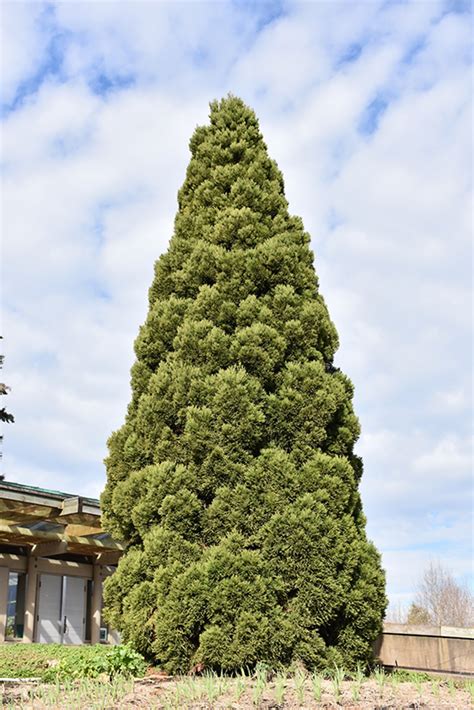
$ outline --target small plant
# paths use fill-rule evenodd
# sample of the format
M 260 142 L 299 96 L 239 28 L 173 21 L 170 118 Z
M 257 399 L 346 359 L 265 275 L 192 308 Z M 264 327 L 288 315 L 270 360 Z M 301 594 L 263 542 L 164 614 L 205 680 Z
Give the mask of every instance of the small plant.
M 361 688 L 361 686 L 354 681 L 351 685 L 351 693 L 352 699 L 356 702 L 360 700 Z
M 255 674 L 257 681 L 261 683 L 265 687 L 267 682 L 268 677 L 269 669 L 266 664 L 262 663 L 257 663 L 255 670 Z
M 342 683 L 344 679 L 345 675 L 344 669 L 336 665 L 335 664 L 332 674 L 332 683 L 334 695 L 337 702 L 338 702 L 341 696 L 342 687 Z
M 374 670 L 374 677 L 379 688 L 380 697 L 382 697 L 386 680 L 386 675 L 384 669 L 381 667 L 376 667 Z
M 365 676 L 363 669 L 360 663 L 358 662 L 356 671 L 353 675 L 353 681 L 351 691 L 352 689 L 352 696 L 353 700 L 358 701 L 360 697 L 361 688 L 364 680 Z
M 317 703 L 321 701 L 322 693 L 322 677 L 316 673 L 313 673 L 312 678 L 312 690 L 314 699 Z
M 246 679 L 245 670 L 241 669 L 240 673 L 237 677 L 235 683 L 235 694 L 238 703 L 245 692 L 246 686 Z
M 143 676 L 146 670 L 147 665 L 142 655 L 126 645 L 118 645 L 111 648 L 110 652 L 104 657 L 105 665 L 105 670 L 111 678 L 116 675 L 120 674 L 126 677 L 136 677 Z
M 220 686 L 217 675 L 213 672 L 205 673 L 204 680 L 204 686 L 206 694 L 210 704 L 212 705 L 216 699 L 220 696 Z
M 255 681 L 253 689 L 252 698 L 254 704 L 257 708 L 261 704 L 262 696 L 267 684 L 267 679 L 268 669 L 265 664 L 257 664 L 255 671 Z
M 395 670 L 390 675 L 389 679 L 393 689 L 397 689 L 401 681 L 401 678 L 399 672 Z
M 63 682 L 68 679 L 95 678 L 105 673 L 111 679 L 118 675 L 126 677 L 138 677 L 144 675 L 147 665 L 142 655 L 125 645 L 119 645 L 111 647 L 101 647 L 89 649 L 85 652 L 74 649 L 69 653 L 60 658 L 56 664 L 43 671 L 42 676 L 46 682 Z
M 354 680 L 356 680 L 360 685 L 364 681 L 366 677 L 364 668 L 362 664 L 358 662 L 355 673 L 353 675 Z
M 196 700 L 200 697 L 201 693 L 201 688 L 194 677 L 192 678 L 187 678 L 181 682 L 182 691 L 188 701 L 192 702 Z
M 450 696 L 454 696 L 456 688 L 454 681 L 451 679 L 449 679 L 448 682 L 448 689 Z
M 174 707 L 178 708 L 181 707 L 182 694 L 182 690 L 179 686 L 178 684 L 177 684 L 172 695 L 172 698 L 174 703 Z
M 286 682 L 286 675 L 282 673 L 278 673 L 275 679 L 275 697 L 278 705 L 282 705 L 284 701 L 285 696 Z
M 440 693 L 440 684 L 438 679 L 433 679 L 431 682 L 431 688 L 432 694 L 436 696 L 434 697 L 439 697 Z
M 298 701 L 301 706 L 304 702 L 305 688 L 306 679 L 306 675 L 302 669 L 298 667 L 294 674 L 295 691 Z
M 126 695 L 133 691 L 133 681 L 122 676 L 117 676 L 108 683 L 104 683 L 102 680 L 91 678 L 82 678 L 78 680 L 66 680 L 34 688 L 29 694 L 29 701 L 27 707 L 50 707 L 54 708 L 73 707 L 104 708 L 114 706 Z M 7 698 L 5 698 L 4 706 L 17 708 L 24 707 L 14 703 L 8 705 Z
M 418 674 L 414 674 L 413 677 L 413 682 L 416 688 L 419 695 L 421 695 L 423 687 L 423 678 Z
M 259 707 L 261 703 L 264 690 L 264 686 L 263 686 L 257 681 L 254 686 L 253 688 L 252 695 L 252 701 L 255 706 L 255 707 Z

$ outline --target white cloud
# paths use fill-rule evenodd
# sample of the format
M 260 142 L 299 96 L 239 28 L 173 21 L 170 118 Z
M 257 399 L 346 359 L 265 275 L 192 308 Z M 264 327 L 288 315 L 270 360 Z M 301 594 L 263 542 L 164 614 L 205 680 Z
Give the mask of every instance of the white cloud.
M 48 36 L 40 30 L 43 11 L 43 6 L 37 3 L 5 2 L 0 5 L 1 20 L 0 25 L 1 36 L 0 40 L 1 46 L 0 52 L 2 83 L 2 102 L 9 103 L 14 99 L 19 85 L 26 80 L 34 76 L 48 43 Z
M 452 435 L 445 437 L 435 445 L 433 449 L 425 453 L 421 454 L 414 459 L 413 466 L 416 471 L 431 474 L 437 474 L 441 473 L 445 475 L 449 473 L 456 475 L 471 472 L 472 460 L 472 446 L 470 441 L 462 441 L 459 436 Z
M 471 405 L 470 391 L 461 387 L 457 387 L 448 389 L 435 392 L 433 396 L 433 407 L 434 411 L 441 412 L 457 413 L 468 412 Z

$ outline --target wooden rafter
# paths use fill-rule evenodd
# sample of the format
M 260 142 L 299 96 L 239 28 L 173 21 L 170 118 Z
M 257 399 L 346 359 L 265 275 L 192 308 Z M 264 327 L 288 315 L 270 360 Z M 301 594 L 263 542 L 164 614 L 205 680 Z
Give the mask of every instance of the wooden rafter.
M 38 531 L 34 531 L 20 526 L 0 524 L 0 542 L 10 543 L 11 544 L 32 546 L 39 543 L 48 542 L 59 542 L 63 541 L 67 543 L 67 551 L 76 552 L 83 554 L 97 554 L 102 551 L 114 550 L 119 552 L 124 549 L 122 545 L 109 538 L 103 540 L 99 540 L 88 537 L 76 536 L 58 533 Z

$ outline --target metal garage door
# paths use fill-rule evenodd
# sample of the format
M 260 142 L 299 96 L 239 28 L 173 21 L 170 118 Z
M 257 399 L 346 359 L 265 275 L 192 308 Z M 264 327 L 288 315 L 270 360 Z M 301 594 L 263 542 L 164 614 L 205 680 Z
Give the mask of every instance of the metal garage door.
M 61 613 L 62 587 L 63 581 L 62 576 L 46 574 L 41 574 L 38 586 L 38 607 L 36 640 L 41 643 L 61 643 L 62 638 Z
M 36 640 L 41 643 L 83 644 L 85 631 L 85 609 L 87 582 L 83 578 L 48 574 L 41 574 L 38 586 L 38 606 Z
M 79 577 L 64 576 L 63 597 L 63 609 L 62 613 L 63 621 L 63 643 L 68 644 L 82 644 L 84 640 L 85 622 L 85 614 L 86 580 Z

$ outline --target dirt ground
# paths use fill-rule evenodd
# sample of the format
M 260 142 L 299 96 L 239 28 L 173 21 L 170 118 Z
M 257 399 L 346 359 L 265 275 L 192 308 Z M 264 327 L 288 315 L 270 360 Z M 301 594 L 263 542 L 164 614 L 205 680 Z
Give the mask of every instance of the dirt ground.
M 277 697 L 275 683 L 270 681 L 258 701 L 255 695 L 255 686 L 251 684 L 237 701 L 235 686 L 231 686 L 222 696 L 211 703 L 204 698 L 186 703 L 186 699 L 182 698 L 183 705 L 175 695 L 177 684 L 173 681 L 165 683 L 150 678 L 136 683 L 133 695 L 126 700 L 146 708 L 148 703 L 153 703 L 158 695 L 163 707 L 167 707 L 166 700 L 177 701 L 175 707 L 197 710 L 212 708 L 219 710 L 253 710 L 257 707 L 261 710 L 292 710 L 298 708 L 317 709 L 342 708 L 349 710 L 384 710 L 430 708 L 448 708 L 452 710 L 459 710 L 473 707 L 469 693 L 465 690 L 450 686 L 446 683 L 440 683 L 436 687 L 424 682 L 420 689 L 411 683 L 399 683 L 396 688 L 387 686 L 381 691 L 375 681 L 369 679 L 361 685 L 359 700 L 354 699 L 354 682 L 344 681 L 341 685 L 341 696 L 336 700 L 331 681 L 323 681 L 321 685 L 321 700 L 315 701 L 310 682 L 306 684 L 303 702 L 292 681 L 288 681 L 282 703 Z
M 467 685 L 463 688 L 461 682 L 440 679 L 416 684 L 409 682 L 392 683 L 389 678 L 382 686 L 372 679 L 366 679 L 359 685 L 353 681 L 342 681 L 339 693 L 330 680 L 323 680 L 315 690 L 310 678 L 297 687 L 293 679 L 286 679 L 284 685 L 278 686 L 278 680 L 270 679 L 262 689 L 250 678 L 241 683 L 236 679 L 220 679 L 210 684 L 204 679 L 176 679 L 159 675 L 149 675 L 142 679 L 130 682 L 119 697 L 108 697 L 107 686 L 108 681 L 104 679 L 94 686 L 88 686 L 84 697 L 84 687 L 58 689 L 57 696 L 42 685 L 14 684 L 0 685 L 0 705 L 23 710 L 42 710 L 48 708 L 83 710 L 109 710 L 135 708 L 173 710 L 260 710 L 326 709 L 343 708 L 347 710 L 401 710 L 436 709 L 463 710 L 473 707 L 471 693 Z

